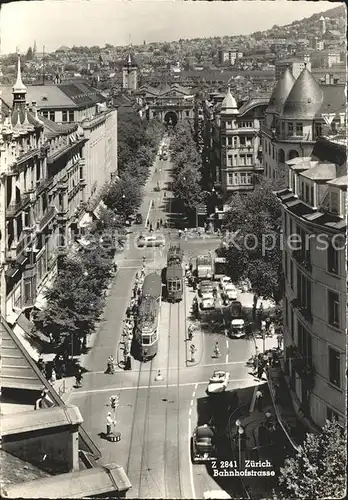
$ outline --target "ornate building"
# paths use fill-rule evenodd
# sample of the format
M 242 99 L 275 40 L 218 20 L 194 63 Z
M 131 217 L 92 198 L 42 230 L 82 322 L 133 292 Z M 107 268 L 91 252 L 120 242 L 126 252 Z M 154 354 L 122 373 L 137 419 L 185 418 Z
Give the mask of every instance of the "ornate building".
M 29 319 L 31 309 L 44 307 L 43 293 L 53 280 L 58 268 L 59 256 L 66 253 L 97 212 L 101 189 L 117 171 L 117 111 L 113 109 L 99 109 L 97 114 L 78 123 L 57 123 L 39 115 L 36 103 L 27 104 L 27 88 L 22 82 L 19 58 L 17 80 L 13 88 L 13 104 L 4 108 L 0 136 L 0 227 L 1 315 L 25 338 L 24 332 L 18 327 L 24 313 Z
M 252 190 L 254 185 L 254 174 L 261 173 L 263 169 L 260 159 L 260 128 L 263 123 L 267 100 L 255 98 L 245 102 L 239 107 L 229 88 L 226 96 L 212 95 L 210 101 L 205 102 L 204 109 L 205 130 L 204 134 L 206 148 L 210 149 L 210 156 L 208 160 L 210 167 L 211 183 L 215 190 L 221 193 L 224 202 L 234 192 L 244 192 Z
M 317 139 L 323 135 L 331 134 L 332 138 L 345 135 L 346 110 L 345 85 L 333 84 L 319 85 L 309 70 L 305 67 L 296 81 L 288 68 L 278 82 L 273 92 L 266 111 L 266 123 L 261 127 L 262 140 L 263 162 L 265 176 L 275 179 L 283 174 L 287 160 L 297 157 L 309 157 Z
M 285 371 L 292 394 L 295 408 L 300 409 L 308 419 L 319 427 L 324 425 L 325 419 L 335 417 L 344 425 L 346 416 L 345 400 L 346 390 L 346 378 L 345 374 L 346 356 L 346 201 L 347 182 L 346 145 L 320 138 L 315 144 L 310 158 L 297 157 L 286 161 L 287 188 L 277 193 L 282 206 L 284 246 L 283 263 L 285 282 L 284 315 L 284 335 Z

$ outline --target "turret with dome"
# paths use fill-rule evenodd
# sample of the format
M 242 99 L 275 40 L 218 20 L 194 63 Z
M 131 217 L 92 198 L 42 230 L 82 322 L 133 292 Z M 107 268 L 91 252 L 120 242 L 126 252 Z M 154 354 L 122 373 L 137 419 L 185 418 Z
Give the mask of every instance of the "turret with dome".
M 274 120 L 274 115 L 279 115 L 283 110 L 284 104 L 294 84 L 295 79 L 289 68 L 287 68 L 273 90 L 268 106 L 266 110 L 267 120 L 267 126 L 271 127 Z
M 221 115 L 237 115 L 239 114 L 237 104 L 235 99 L 232 94 L 229 86 L 225 97 L 221 105 Z

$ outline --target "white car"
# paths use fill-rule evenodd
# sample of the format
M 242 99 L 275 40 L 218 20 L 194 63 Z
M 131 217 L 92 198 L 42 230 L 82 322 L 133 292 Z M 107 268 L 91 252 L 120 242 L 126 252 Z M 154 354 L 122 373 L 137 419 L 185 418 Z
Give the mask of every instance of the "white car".
M 232 282 L 231 278 L 225 275 L 220 278 L 220 284 L 219 282 L 220 288 L 224 289 L 224 287 L 228 284 L 232 284 Z
M 203 293 L 201 298 L 200 301 L 200 309 L 205 310 L 214 309 L 215 307 L 215 300 L 213 294 L 210 292 L 206 293 Z
M 226 283 L 223 289 L 223 292 L 224 296 L 230 300 L 237 300 L 237 290 L 235 286 L 231 283 Z
M 210 378 L 206 392 L 208 395 L 211 394 L 220 393 L 225 391 L 229 382 L 230 374 L 227 372 L 220 370 L 216 370 L 215 372 L 214 370 L 212 377 Z

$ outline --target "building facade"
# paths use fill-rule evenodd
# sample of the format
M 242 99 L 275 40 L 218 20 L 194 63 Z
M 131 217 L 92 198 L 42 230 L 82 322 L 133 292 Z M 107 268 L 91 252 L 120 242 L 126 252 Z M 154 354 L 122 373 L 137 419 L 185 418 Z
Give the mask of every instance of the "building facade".
M 287 67 L 282 77 L 278 82 L 273 92 L 266 111 L 266 120 L 261 129 L 264 173 L 266 177 L 275 179 L 283 175 L 286 161 L 296 157 L 309 157 L 318 138 L 328 133 L 334 136 L 343 136 L 345 132 L 346 117 L 345 106 L 345 87 L 334 83 L 323 85 L 319 85 L 309 70 L 305 67 L 296 81 Z
M 346 384 L 345 368 L 346 358 L 346 200 L 347 181 L 346 150 L 345 145 L 322 139 L 316 142 L 312 156 L 308 158 L 296 158 L 287 161 L 287 188 L 277 193 L 282 206 L 284 243 L 283 262 L 285 281 L 284 316 L 284 336 L 285 370 L 296 408 L 300 409 L 306 417 L 318 427 L 322 427 L 326 419 L 337 418 L 344 426 L 346 411 L 345 406 Z
M 32 307 L 40 309 L 45 306 L 44 291 L 52 284 L 58 269 L 60 255 L 66 254 L 93 217 L 99 202 L 102 188 L 117 172 L 117 109 L 98 109 L 98 114 L 90 118 L 86 118 L 80 123 L 57 123 L 39 115 L 36 103 L 27 104 L 27 89 L 22 81 L 19 60 L 17 80 L 13 88 L 13 103 L 2 110 L 0 162 L 0 228 L 1 314 L 11 325 L 15 325 L 22 312 L 29 320 Z
M 260 128 L 263 123 L 267 100 L 254 98 L 238 107 L 236 102 L 229 89 L 221 103 L 221 96 L 212 96 L 212 100 L 204 105 L 205 123 L 205 128 L 210 131 L 204 136 L 210 150 L 210 156 L 209 160 L 213 186 L 216 191 L 220 193 L 225 201 L 233 192 L 244 192 L 252 190 L 254 186 L 254 174 L 262 172 L 262 165 L 260 161 Z

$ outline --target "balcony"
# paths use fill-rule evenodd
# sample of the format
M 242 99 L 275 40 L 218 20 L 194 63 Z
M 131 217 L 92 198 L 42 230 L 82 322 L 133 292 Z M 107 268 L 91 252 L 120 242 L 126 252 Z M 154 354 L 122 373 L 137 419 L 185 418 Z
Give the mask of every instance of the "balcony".
M 68 219 L 69 215 L 69 208 L 67 207 L 59 206 L 57 209 L 57 219 L 60 221 L 65 221 Z
M 59 180 L 57 184 L 57 188 L 61 190 L 65 190 L 68 189 L 68 176 L 64 176 L 61 180 Z
M 8 207 L 6 209 L 6 217 L 14 217 L 31 201 L 30 199 L 30 195 L 28 194 L 24 194 L 19 201 L 12 203 L 10 203 Z
M 309 273 L 311 273 L 312 269 L 312 267 L 309 259 L 304 252 L 300 249 L 296 250 L 293 250 L 292 255 L 295 260 L 300 267 Z
M 82 178 L 81 178 L 79 182 L 80 182 L 80 186 L 83 187 L 87 185 L 87 183 L 86 179 Z
M 57 210 L 55 206 L 49 206 L 45 213 L 42 217 L 40 221 L 37 225 L 37 227 L 38 231 L 42 232 L 49 223 L 53 220 L 57 213 Z
M 46 177 L 36 182 L 36 194 L 37 196 L 41 194 L 53 181 L 53 177 Z

